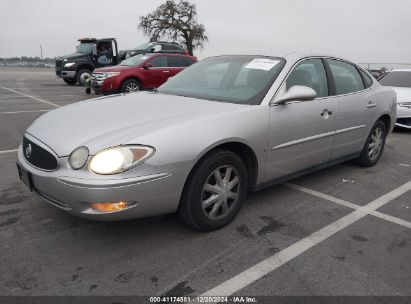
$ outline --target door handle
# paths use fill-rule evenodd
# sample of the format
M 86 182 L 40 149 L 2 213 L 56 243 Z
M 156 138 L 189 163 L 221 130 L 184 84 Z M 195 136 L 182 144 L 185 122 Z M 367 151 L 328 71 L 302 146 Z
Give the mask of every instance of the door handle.
M 170 73 L 170 71 L 166 70 L 164 70 L 163 73 Z
M 369 101 L 367 105 L 365 106 L 368 108 L 372 108 L 377 106 L 377 104 L 372 102 L 373 101 Z
M 324 119 L 328 119 L 329 117 L 329 116 L 333 115 L 333 112 L 328 110 L 329 109 L 324 109 L 321 114 L 321 115 Z

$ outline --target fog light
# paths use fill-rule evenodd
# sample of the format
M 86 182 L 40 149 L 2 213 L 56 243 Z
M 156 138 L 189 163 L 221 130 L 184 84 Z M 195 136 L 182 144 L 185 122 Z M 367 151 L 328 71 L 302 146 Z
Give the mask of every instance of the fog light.
M 113 212 L 120 211 L 126 209 L 135 205 L 137 203 L 132 202 L 128 202 L 120 201 L 121 202 L 111 203 L 91 203 L 90 206 L 93 209 L 102 212 Z

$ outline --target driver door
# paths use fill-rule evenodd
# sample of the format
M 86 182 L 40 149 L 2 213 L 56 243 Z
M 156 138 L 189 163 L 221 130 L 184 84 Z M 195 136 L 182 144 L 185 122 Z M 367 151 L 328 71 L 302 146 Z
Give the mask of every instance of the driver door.
M 95 58 L 95 64 L 96 68 L 110 66 L 114 65 L 113 57 L 113 46 L 111 42 L 112 41 L 99 41 L 97 45 L 97 54 Z
M 335 98 L 329 96 L 329 87 L 325 68 L 321 59 L 316 58 L 314 59 L 307 59 L 297 64 L 281 87 L 278 96 L 282 96 L 288 89 L 295 85 L 307 86 L 315 90 L 317 94 L 317 98 L 310 101 L 295 102 L 291 101 L 280 105 L 273 104 L 270 108 L 270 126 L 269 143 L 267 163 L 267 180 L 283 177 L 326 162 L 330 160 L 333 144 L 335 128 L 335 115 L 336 105 Z

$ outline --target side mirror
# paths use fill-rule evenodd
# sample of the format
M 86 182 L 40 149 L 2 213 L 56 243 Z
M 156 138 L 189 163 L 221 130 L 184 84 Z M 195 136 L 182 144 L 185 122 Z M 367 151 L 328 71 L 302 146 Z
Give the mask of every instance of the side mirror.
M 144 64 L 143 68 L 147 70 L 151 68 L 152 67 L 153 67 L 152 63 L 148 63 L 150 62 Z
M 97 45 L 95 44 L 93 44 L 92 49 L 92 53 L 94 56 L 97 55 Z
M 313 100 L 317 97 L 317 93 L 311 88 L 306 86 L 302 86 L 296 85 L 297 86 L 292 86 L 286 93 L 274 101 L 274 104 L 283 104 L 287 102 L 294 101 L 308 101 Z
M 160 52 L 162 50 L 162 46 L 160 44 L 158 44 L 156 45 L 152 48 L 153 53 L 154 52 Z

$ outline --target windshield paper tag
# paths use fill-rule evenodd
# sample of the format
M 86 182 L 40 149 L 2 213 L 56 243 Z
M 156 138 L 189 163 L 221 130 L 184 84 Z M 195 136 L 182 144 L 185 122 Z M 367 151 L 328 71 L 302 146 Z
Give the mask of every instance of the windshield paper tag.
M 272 69 L 275 65 L 276 65 L 281 61 L 265 58 L 258 58 L 254 59 L 249 63 L 245 66 L 245 68 L 250 69 L 256 69 L 263 70 L 267 71 Z

